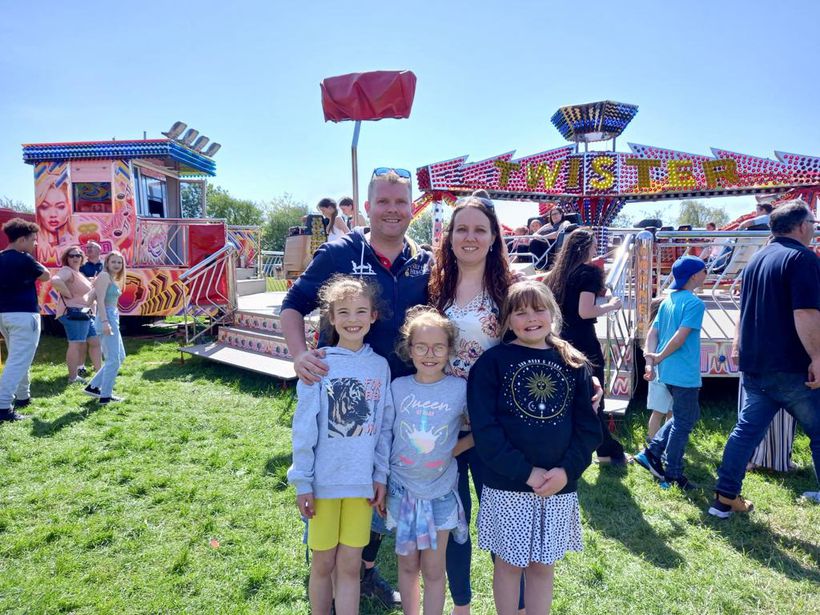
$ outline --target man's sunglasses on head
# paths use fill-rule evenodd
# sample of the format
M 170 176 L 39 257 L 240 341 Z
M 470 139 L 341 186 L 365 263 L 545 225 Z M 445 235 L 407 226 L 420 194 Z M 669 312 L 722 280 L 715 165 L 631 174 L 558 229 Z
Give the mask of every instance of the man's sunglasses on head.
M 398 176 L 405 179 L 411 179 L 411 174 L 408 170 L 400 168 L 378 167 L 374 169 L 372 176 L 377 177 L 386 175 L 392 172 Z

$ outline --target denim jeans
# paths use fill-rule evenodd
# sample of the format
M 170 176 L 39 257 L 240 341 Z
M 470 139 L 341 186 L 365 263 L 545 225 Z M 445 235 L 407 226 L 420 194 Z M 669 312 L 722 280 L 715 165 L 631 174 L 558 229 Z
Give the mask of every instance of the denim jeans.
M 683 477 L 683 457 L 691 433 L 700 415 L 699 400 L 698 402 L 700 387 L 683 387 L 666 384 L 673 399 L 672 418 L 663 425 L 649 444 L 648 449 L 656 457 L 663 460 L 665 464 L 665 477 L 670 480 Z
M 105 335 L 103 331 L 103 324 L 98 313 L 95 325 L 100 337 L 100 343 L 104 360 L 104 364 L 91 381 L 90 386 L 99 388 L 101 398 L 111 397 L 115 380 L 120 366 L 125 358 L 125 352 L 119 328 L 119 314 L 117 308 L 113 306 L 106 306 L 105 311 L 112 331 L 112 335 Z
M 2 376 L 0 376 L 0 409 L 11 409 L 14 400 L 24 400 L 30 398 L 30 385 L 29 370 L 39 342 L 41 326 L 40 313 L 20 312 L 6 312 L 0 314 L 0 332 L 5 340 L 8 352 L 7 362 L 2 366 Z
M 733 498 L 740 494 L 747 465 L 755 449 L 764 437 L 773 418 L 781 407 L 794 417 L 809 437 L 816 478 L 820 467 L 820 390 L 805 387 L 806 373 L 770 372 L 757 374 L 743 373 L 742 385 L 745 395 L 745 401 L 739 412 L 738 421 L 728 438 L 718 472 L 716 491 L 726 497 Z

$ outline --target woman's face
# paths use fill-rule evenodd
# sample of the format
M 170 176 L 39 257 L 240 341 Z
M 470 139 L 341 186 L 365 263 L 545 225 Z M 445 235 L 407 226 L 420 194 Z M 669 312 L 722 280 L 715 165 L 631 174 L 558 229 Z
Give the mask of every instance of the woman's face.
M 42 201 L 38 206 L 38 216 L 42 224 L 52 233 L 56 233 L 58 229 L 65 225 L 69 214 L 67 201 L 64 193 L 60 190 L 56 188 L 52 188 L 46 192 Z
M 108 272 L 111 274 L 116 274 L 123 270 L 124 263 L 122 257 L 118 256 L 113 256 L 109 258 L 107 265 Z
M 587 260 L 587 262 L 591 261 L 594 259 L 598 257 L 597 246 L 596 246 L 594 241 L 590 244 Z
M 72 248 L 67 255 L 66 264 L 74 270 L 79 270 L 79 269 L 83 262 L 83 254 L 81 250 L 77 248 Z
M 530 234 L 533 234 L 542 227 L 540 220 L 535 219 L 530 222 L 529 226 L 529 230 Z
M 563 212 L 557 208 L 550 211 L 550 220 L 551 224 L 556 225 L 562 221 L 563 217 Z
M 495 240 L 495 235 L 492 231 L 490 219 L 478 208 L 469 206 L 460 210 L 453 218 L 451 222 L 453 229 L 451 239 L 451 247 L 459 264 L 468 265 L 485 261 L 488 253 Z

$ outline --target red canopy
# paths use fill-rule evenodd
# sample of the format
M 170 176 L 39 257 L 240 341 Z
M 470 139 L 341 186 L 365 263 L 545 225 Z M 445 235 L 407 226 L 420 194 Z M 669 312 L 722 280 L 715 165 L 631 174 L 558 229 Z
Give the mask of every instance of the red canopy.
M 365 73 L 355 73 L 327 78 L 321 84 L 323 110 L 326 121 L 338 122 L 348 120 L 378 120 L 388 118 L 407 118 L 410 114 L 415 93 L 416 77 L 412 71 L 374 71 Z

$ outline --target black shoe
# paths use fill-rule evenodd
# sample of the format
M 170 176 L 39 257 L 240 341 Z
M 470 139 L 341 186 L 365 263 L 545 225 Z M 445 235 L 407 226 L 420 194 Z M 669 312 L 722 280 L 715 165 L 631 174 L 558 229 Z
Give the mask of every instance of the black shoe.
M 390 585 L 379 573 L 377 567 L 365 568 L 361 580 L 360 592 L 361 596 L 376 598 L 386 607 L 390 607 L 401 604 L 401 598 L 399 592 L 395 591 Z
M 112 403 L 116 403 L 124 401 L 124 399 L 113 395 L 110 397 L 99 397 L 99 404 L 103 405 Z
M 31 416 L 18 413 L 12 409 L 9 408 L 0 410 L 0 422 L 10 422 L 28 419 Z
M 100 391 L 99 387 L 93 387 L 89 385 L 85 387 L 83 391 L 85 394 L 95 398 L 100 398 Z
M 652 454 L 648 448 L 645 448 L 644 450 L 634 456 L 634 461 L 641 466 L 646 469 L 656 478 L 663 480 L 665 478 L 663 465 L 660 459 L 659 459 Z
M 13 410 L 18 410 L 23 409 L 31 405 L 31 398 L 28 398 L 20 400 L 14 400 Z
M 674 486 L 679 487 L 682 491 L 687 492 L 693 491 L 699 489 L 699 486 L 691 482 L 683 475 L 677 478 L 667 478 L 665 477 L 659 486 L 663 489 L 668 489 Z
M 82 367 L 78 368 L 77 375 L 83 378 L 89 376 L 89 373 L 85 366 L 80 366 Z

